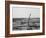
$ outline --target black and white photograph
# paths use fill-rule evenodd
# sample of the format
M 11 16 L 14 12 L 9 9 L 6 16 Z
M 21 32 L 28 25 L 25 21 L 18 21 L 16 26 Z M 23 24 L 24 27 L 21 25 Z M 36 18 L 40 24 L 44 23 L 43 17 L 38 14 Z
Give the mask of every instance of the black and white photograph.
M 36 32 L 42 32 L 42 6 L 29 5 L 19 5 L 13 4 L 15 5 L 12 4 L 10 5 L 11 9 L 10 7 L 11 12 L 10 10 L 11 14 L 10 17 L 11 15 L 10 19 L 11 17 L 10 21 L 11 19 L 11 26 L 10 24 L 11 30 L 12 31 L 16 32 L 16 33 L 20 32 L 24 33 L 23 32 L 25 33 L 26 30 L 26 33 L 30 31 L 32 33 L 33 32 L 34 34 L 34 30 Z
M 13 19 L 13 25 L 12 23 L 13 29 L 14 30 L 36 30 L 34 29 L 39 30 L 40 28 L 40 8 L 36 8 L 26 7 L 13 7 L 12 12 L 13 10 L 12 17 L 13 15 L 12 21 Z

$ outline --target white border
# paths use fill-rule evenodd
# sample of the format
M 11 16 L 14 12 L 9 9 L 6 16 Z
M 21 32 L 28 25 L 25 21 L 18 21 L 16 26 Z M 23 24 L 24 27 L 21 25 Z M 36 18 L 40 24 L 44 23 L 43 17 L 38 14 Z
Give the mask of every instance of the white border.
M 28 33 L 35 33 L 42 32 L 42 14 L 43 16 L 42 11 L 42 6 L 38 6 L 32 5 L 22 5 L 10 4 L 10 34 L 17 34 Z M 12 7 L 29 7 L 36 8 L 40 8 L 40 30 L 29 30 L 17 31 L 13 31 L 12 28 Z

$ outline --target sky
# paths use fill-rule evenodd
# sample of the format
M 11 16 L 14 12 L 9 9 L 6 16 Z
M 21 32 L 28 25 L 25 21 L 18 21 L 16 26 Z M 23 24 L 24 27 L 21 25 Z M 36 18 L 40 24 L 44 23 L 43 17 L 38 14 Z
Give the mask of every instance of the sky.
M 40 16 L 40 8 L 36 8 L 28 7 L 13 7 L 12 10 L 12 14 L 13 18 L 28 18 L 31 13 L 31 16 L 29 17 L 34 18 L 39 18 Z

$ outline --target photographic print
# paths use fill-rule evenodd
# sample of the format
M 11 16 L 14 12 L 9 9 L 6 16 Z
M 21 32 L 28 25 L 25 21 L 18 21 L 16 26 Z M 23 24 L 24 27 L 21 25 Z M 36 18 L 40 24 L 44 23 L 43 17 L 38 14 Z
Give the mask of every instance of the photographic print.
M 13 30 L 40 30 L 40 8 L 33 7 L 35 8 L 31 7 L 13 7 L 12 10 L 12 24 L 13 22 L 12 26 Z
M 36 4 L 36 3 L 32 3 L 32 2 L 17 2 L 17 1 L 14 1 L 14 2 L 6 2 L 6 5 L 9 5 L 5 7 L 9 7 L 7 8 L 8 10 L 7 11 L 8 13 L 7 13 L 7 17 L 8 19 L 7 19 L 8 21 L 7 21 L 7 24 L 9 24 L 6 26 L 8 30 L 8 28 L 10 29 L 8 31 L 9 32 L 9 35 L 8 34 L 6 34 L 7 36 L 30 36 L 30 35 L 41 35 L 44 34 L 44 23 L 43 22 L 44 22 L 44 18 L 43 15 L 44 15 L 44 3 L 38 3 Z M 8 23 L 8 22 L 10 22 Z M 10 25 L 8 26 L 8 25 Z M 8 8 L 9 8 L 9 9 Z M 7 32 L 6 33 L 7 33 Z
M 14 4 L 11 4 L 10 6 L 11 18 L 10 19 L 12 23 L 11 22 L 10 28 L 11 26 L 10 30 L 12 30 L 14 34 L 16 33 L 16 34 L 21 33 L 25 33 L 26 30 L 26 33 L 31 32 L 32 33 L 33 31 L 33 33 L 38 32 L 42 32 L 42 18 L 41 20 L 42 16 L 41 17 L 42 13 L 42 6 L 38 6 L 30 5 L 20 5 L 16 4 L 18 5 Z M 41 25 L 40 26 L 40 24 L 41 24 Z M 34 31 L 35 31 L 36 32 L 34 32 Z M 15 32 L 15 33 L 14 33 L 14 32 Z

